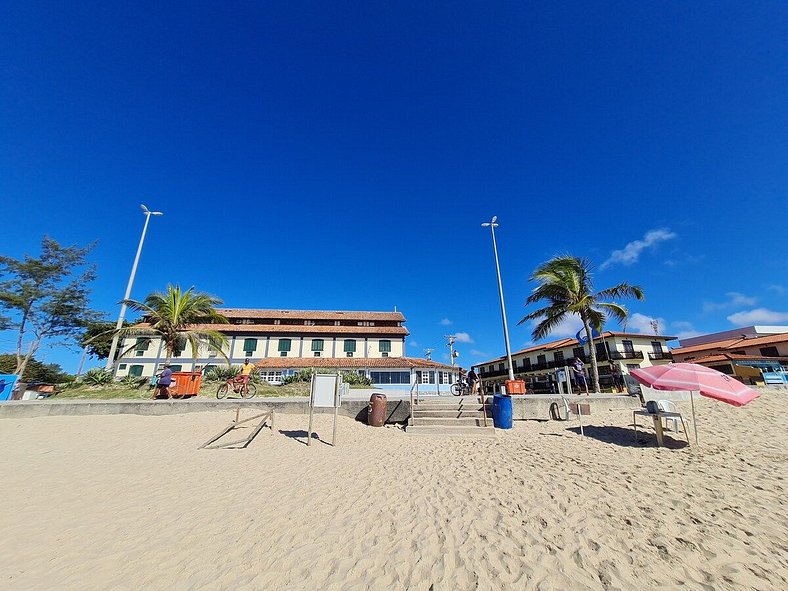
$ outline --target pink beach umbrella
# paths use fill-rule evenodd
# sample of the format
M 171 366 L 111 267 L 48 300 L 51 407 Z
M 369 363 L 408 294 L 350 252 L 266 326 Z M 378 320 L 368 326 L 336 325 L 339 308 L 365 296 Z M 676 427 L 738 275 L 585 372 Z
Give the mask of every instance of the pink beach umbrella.
M 690 390 L 696 445 L 698 441 L 697 426 L 695 419 L 695 412 L 693 392 L 697 391 L 702 395 L 736 406 L 743 406 L 759 396 L 757 392 L 733 378 L 710 368 L 692 363 L 674 363 L 631 370 L 629 374 L 642 384 L 657 390 L 665 391 Z

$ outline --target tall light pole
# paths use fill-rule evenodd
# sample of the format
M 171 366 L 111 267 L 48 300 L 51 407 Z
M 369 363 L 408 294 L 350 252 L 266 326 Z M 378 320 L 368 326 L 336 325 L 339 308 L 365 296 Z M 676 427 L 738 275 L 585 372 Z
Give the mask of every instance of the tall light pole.
M 149 221 L 151 216 L 160 216 L 164 213 L 156 211 L 151 211 L 144 205 L 140 205 L 145 216 L 145 221 L 134 261 L 121 308 L 107 361 L 106 369 L 110 369 L 113 367 L 114 359 L 117 349 L 119 337 L 119 331 L 122 326 L 127 307 L 125 301 L 129 299 L 137 268 L 144 242 Z
M 483 227 L 491 227 L 492 238 L 498 285 L 504 335 L 508 365 L 509 380 L 514 381 L 515 379 L 513 361 L 512 361 L 504 299 L 500 270 L 497 247 L 494 229 L 498 227 L 497 220 L 497 216 L 493 216 L 492 221 L 480 224 Z

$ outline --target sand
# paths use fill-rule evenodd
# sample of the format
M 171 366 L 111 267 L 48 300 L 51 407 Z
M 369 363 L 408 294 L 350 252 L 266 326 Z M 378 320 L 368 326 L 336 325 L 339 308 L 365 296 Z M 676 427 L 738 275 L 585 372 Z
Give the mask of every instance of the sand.
M 705 399 L 698 403 L 701 449 L 695 449 L 668 438 L 670 448 L 655 448 L 653 429 L 633 443 L 630 412 L 612 411 L 592 415 L 584 438 L 573 423 L 527 421 L 493 439 L 414 438 L 395 427 L 373 429 L 340 416 L 338 447 L 319 442 L 305 446 L 306 416 L 278 415 L 276 432 L 263 431 L 248 449 L 197 450 L 198 446 L 231 420 L 229 412 L 154 417 L 96 416 L 0 420 L 0 467 L 3 495 L 0 586 L 5 589 L 619 589 L 788 589 L 788 447 L 787 392 L 770 391 L 746 407 L 737 408 Z M 331 416 L 316 419 L 317 433 L 328 442 L 331 436 Z

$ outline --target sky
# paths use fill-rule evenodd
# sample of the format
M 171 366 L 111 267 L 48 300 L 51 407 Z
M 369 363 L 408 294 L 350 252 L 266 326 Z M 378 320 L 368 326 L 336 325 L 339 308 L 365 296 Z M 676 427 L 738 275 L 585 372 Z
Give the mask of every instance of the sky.
M 786 215 L 788 194 L 788 4 L 781 2 L 329 2 L 19 2 L 7 1 L 0 22 L 0 253 L 9 256 L 38 255 L 43 234 L 67 245 L 97 243 L 89 258 L 98 267 L 91 305 L 115 320 L 144 222 L 140 203 L 166 214 L 151 221 L 132 294 L 136 300 L 171 283 L 214 294 L 228 307 L 402 311 L 410 331 L 406 354 L 449 360 L 444 335 L 457 334 L 458 363 L 465 366 L 505 354 L 491 236 L 480 224 L 498 215 L 497 240 L 512 350 L 530 345 L 532 326 L 520 325 L 534 267 L 559 253 L 591 259 L 599 289 L 624 281 L 642 286 L 646 301 L 626 302 L 631 313 L 628 331 L 651 333 L 650 319 L 658 319 L 660 334 L 682 337 L 755 324 L 788 324 Z M 75 372 L 80 355 L 76 347 L 45 346 L 37 357 Z M 553 337 L 574 335 L 579 325 L 569 321 Z M 0 349 L 13 350 L 13 335 L 0 332 Z

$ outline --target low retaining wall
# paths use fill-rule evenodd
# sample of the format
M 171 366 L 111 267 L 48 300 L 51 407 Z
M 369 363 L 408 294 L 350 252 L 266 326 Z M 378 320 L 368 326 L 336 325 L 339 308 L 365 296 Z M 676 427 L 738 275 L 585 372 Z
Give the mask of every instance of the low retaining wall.
M 283 414 L 309 414 L 308 398 L 261 398 L 249 400 L 207 400 L 197 399 L 175 400 L 52 400 L 14 401 L 0 403 L 0 418 L 31 418 L 49 416 L 70 416 L 128 414 L 157 416 L 197 412 L 211 412 L 231 410 L 238 408 L 267 410 L 272 409 Z M 339 410 L 340 414 L 366 422 L 368 402 L 363 400 L 345 400 Z M 389 400 L 387 422 L 405 422 L 410 414 L 409 400 Z M 333 409 L 319 408 L 315 412 L 330 413 Z
M 558 405 L 561 416 L 565 413 L 561 395 L 514 395 L 512 399 L 512 412 L 514 420 L 521 420 L 538 419 L 542 420 L 550 418 L 550 407 L 554 402 Z M 588 403 L 591 407 L 591 413 L 602 412 L 617 409 L 635 409 L 640 408 L 641 404 L 638 397 L 619 395 L 595 394 L 588 396 L 571 395 L 563 397 L 572 402 Z M 490 405 L 492 404 L 491 396 L 488 400 Z

